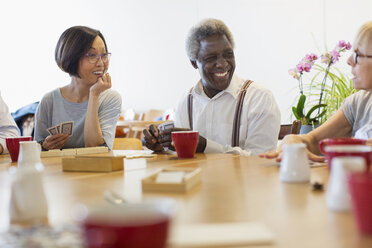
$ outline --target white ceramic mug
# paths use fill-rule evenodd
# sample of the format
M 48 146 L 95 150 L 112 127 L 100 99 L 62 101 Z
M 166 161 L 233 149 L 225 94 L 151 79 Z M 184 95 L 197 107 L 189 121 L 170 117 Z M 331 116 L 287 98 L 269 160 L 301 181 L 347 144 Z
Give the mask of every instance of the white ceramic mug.
M 287 144 L 283 146 L 283 155 L 280 168 L 280 177 L 281 181 L 286 182 L 308 182 L 310 179 L 310 167 L 307 156 L 305 144 L 301 143 L 294 144 Z
M 360 172 L 365 170 L 366 166 L 366 160 L 362 157 L 352 157 L 334 157 L 332 160 L 332 168 L 327 190 L 326 197 L 326 204 L 329 209 L 335 211 L 350 211 L 351 200 L 346 179 L 346 175 L 348 171 L 356 172 Z

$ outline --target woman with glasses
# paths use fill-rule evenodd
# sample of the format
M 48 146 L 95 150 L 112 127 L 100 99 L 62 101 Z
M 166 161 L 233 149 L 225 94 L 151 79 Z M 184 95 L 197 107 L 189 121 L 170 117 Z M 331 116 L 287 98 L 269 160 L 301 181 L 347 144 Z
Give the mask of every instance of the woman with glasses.
M 372 145 L 372 56 L 372 21 L 364 24 L 358 31 L 353 47 L 354 51 L 352 55 L 348 58 L 347 62 L 351 67 L 351 71 L 354 77 L 352 77 L 354 88 L 359 91 L 345 99 L 340 109 L 329 119 L 322 125 L 308 134 L 302 135 L 287 135 L 283 140 L 281 144 L 276 151 L 268 152 L 260 155 L 261 157 L 272 158 L 276 158 L 279 162 L 281 159 L 282 150 L 281 148 L 283 144 L 296 143 L 306 143 L 309 158 L 314 161 L 324 161 L 324 157 L 320 156 L 318 144 L 320 140 L 327 138 L 346 137 L 353 137 L 367 139 L 367 144 Z
M 36 112 L 35 127 L 35 140 L 39 142 L 44 150 L 67 148 L 102 146 L 103 145 L 112 148 L 115 132 L 116 123 L 119 117 L 121 109 L 121 97 L 117 92 L 111 89 L 111 77 L 107 72 L 109 64 L 110 55 L 104 38 L 100 31 L 82 26 L 76 26 L 70 28 L 63 32 L 57 44 L 55 51 L 55 59 L 61 70 L 69 74 L 71 78 L 70 83 L 60 88 L 58 88 L 46 94 L 41 101 Z

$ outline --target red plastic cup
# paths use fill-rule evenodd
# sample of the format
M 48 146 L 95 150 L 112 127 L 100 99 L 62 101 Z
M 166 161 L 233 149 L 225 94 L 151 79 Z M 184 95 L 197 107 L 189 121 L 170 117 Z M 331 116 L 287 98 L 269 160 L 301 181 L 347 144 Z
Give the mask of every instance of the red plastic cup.
M 320 150 L 324 155 L 325 153 L 325 147 L 329 146 L 342 145 L 364 145 L 366 144 L 366 140 L 362 139 L 358 139 L 345 137 L 346 138 L 334 138 L 324 139 L 319 142 L 319 146 Z
M 25 137 L 7 138 L 6 139 L 6 145 L 12 160 L 12 162 L 17 162 L 18 160 L 20 146 L 19 142 L 24 141 L 32 141 L 32 137 L 30 136 L 25 136 Z
M 175 203 L 171 200 L 171 204 L 157 203 L 127 203 L 119 205 L 105 205 L 90 209 L 87 217 L 83 222 L 83 234 L 86 247 L 93 248 L 113 248 L 120 247 L 143 248 L 164 248 L 166 245 L 172 211 Z
M 333 139 L 326 139 L 319 142 L 319 146 L 320 150 L 326 157 L 328 161 L 328 168 L 331 169 L 332 159 L 335 157 L 346 156 L 361 157 L 365 158 L 368 170 L 372 160 L 372 147 L 365 145 L 367 141 L 362 139 L 346 138 L 335 138 Z
M 361 173 L 352 173 L 347 176 L 347 179 L 349 187 L 349 191 L 351 195 L 352 203 L 353 213 L 355 217 L 359 231 L 363 234 L 372 235 L 372 210 L 371 212 L 372 206 L 372 173 Z
M 180 158 L 193 158 L 196 151 L 197 146 L 199 139 L 199 133 L 196 131 L 178 131 L 170 133 L 172 134 L 172 140 L 176 149 L 177 154 L 179 159 Z

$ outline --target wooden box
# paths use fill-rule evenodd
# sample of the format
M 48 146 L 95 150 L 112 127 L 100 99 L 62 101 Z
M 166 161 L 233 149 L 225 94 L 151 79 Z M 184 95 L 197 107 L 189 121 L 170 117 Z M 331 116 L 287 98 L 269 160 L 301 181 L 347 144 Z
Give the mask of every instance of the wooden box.
M 62 158 L 62 165 L 63 171 L 89 172 L 109 172 L 123 170 L 124 168 L 124 156 L 118 156 L 106 154 L 98 155 L 78 155 L 74 157 L 70 158 Z
M 164 168 L 142 179 L 142 190 L 152 192 L 186 192 L 188 191 L 197 185 L 202 182 L 202 168 L 178 167 L 167 167 L 169 168 Z M 182 182 L 178 183 L 162 183 L 156 182 L 158 175 L 162 172 L 176 172 L 178 171 L 185 172 L 185 173 L 182 179 Z

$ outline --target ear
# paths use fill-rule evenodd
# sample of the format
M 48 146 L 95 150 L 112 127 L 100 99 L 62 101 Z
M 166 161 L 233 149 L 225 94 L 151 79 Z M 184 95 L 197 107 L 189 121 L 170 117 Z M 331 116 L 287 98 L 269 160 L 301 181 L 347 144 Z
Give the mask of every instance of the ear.
M 190 61 L 192 65 L 195 69 L 198 69 L 197 64 L 195 60 L 190 60 Z

